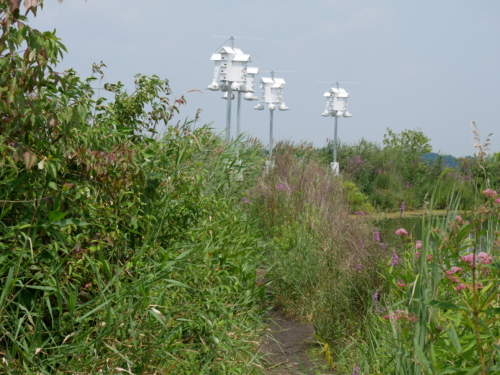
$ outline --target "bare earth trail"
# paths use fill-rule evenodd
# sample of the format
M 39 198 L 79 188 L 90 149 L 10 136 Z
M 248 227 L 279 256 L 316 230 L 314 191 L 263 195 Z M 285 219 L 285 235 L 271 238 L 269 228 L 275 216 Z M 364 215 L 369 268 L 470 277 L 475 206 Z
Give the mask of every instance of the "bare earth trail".
M 263 337 L 261 349 L 262 353 L 266 355 L 264 362 L 268 375 L 303 375 L 334 374 L 332 371 L 324 370 L 326 362 L 321 358 L 315 358 L 311 361 L 311 353 L 313 348 L 317 348 L 317 342 L 314 336 L 314 328 L 312 323 L 308 323 L 300 322 L 285 316 L 278 307 L 273 307 L 267 314 L 265 321 L 269 326 L 266 336 Z
M 266 354 L 266 362 L 267 373 L 271 375 L 306 374 L 315 374 L 313 367 L 314 367 L 309 358 L 308 353 L 314 343 L 314 329 L 312 323 L 303 323 L 288 319 L 283 314 L 280 310 L 274 308 L 269 311 L 266 321 L 270 330 L 262 345 L 262 353 Z

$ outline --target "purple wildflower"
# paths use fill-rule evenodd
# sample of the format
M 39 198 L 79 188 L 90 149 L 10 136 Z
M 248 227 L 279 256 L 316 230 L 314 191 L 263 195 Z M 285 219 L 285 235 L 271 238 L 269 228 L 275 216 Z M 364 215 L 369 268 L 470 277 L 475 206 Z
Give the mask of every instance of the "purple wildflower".
M 380 247 L 384 250 L 388 249 L 387 248 L 386 244 L 384 243 L 379 243 Z
M 373 296 L 373 303 L 375 310 L 375 312 L 378 316 L 381 312 L 378 305 L 379 297 L 379 296 L 378 292 L 375 292 Z
M 359 373 L 358 373 L 360 369 L 361 368 L 357 366 L 355 367 L 354 368 L 352 374 L 353 375 L 359 375 Z
M 380 243 L 380 235 L 379 231 L 375 231 L 374 233 L 373 231 L 375 239 L 377 243 Z
M 400 209 L 400 216 L 403 215 L 403 214 L 405 210 L 405 204 L 404 200 L 401 204 Z
M 360 264 L 358 264 L 356 271 L 360 271 L 362 267 L 362 266 L 361 262 Z
M 393 257 L 391 263 L 392 266 L 394 266 L 398 264 L 399 256 L 397 254 L 396 250 L 393 250 Z
M 242 198 L 242 202 L 245 203 L 250 203 L 250 200 L 246 198 Z
M 366 216 L 364 212 L 360 211 L 357 212 L 362 216 Z

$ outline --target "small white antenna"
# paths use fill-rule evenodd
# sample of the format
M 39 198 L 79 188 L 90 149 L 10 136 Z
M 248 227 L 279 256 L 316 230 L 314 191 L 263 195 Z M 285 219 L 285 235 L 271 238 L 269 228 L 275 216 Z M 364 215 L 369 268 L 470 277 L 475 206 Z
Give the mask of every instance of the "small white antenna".
M 263 39 L 258 38 L 242 37 L 234 37 L 232 35 L 231 38 L 243 39 L 254 40 L 266 41 L 277 42 L 282 42 L 281 40 L 277 40 Z M 212 37 L 221 38 L 229 38 L 230 36 L 222 36 L 212 35 Z
M 330 82 L 324 81 L 320 81 L 315 83 L 324 83 L 333 84 L 331 85 L 335 84 L 338 90 L 339 87 L 340 82 L 341 83 L 352 84 L 360 84 L 360 82 L 352 82 L 340 81 Z

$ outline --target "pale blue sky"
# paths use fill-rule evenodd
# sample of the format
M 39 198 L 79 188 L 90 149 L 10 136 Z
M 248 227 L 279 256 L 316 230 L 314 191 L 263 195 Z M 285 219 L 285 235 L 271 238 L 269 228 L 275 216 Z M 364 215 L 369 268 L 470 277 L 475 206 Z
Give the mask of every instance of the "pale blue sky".
M 349 110 L 354 117 L 339 120 L 339 137 L 348 144 L 363 138 L 381 143 L 387 126 L 396 131 L 419 128 L 430 138 L 434 151 L 461 156 L 473 154 L 469 123 L 474 118 L 483 138 L 492 132 L 492 151 L 500 152 L 500 114 L 498 102 L 500 87 L 500 1 L 432 0 L 409 1 L 399 0 L 287 0 L 248 0 L 244 1 L 198 0 L 169 1 L 165 0 L 65 0 L 61 5 L 55 0 L 45 0 L 45 7 L 30 24 L 42 30 L 56 29 L 69 51 L 60 68 L 74 67 L 83 77 L 91 74 L 91 62 L 103 61 L 107 64 L 106 75 L 109 82 L 122 81 L 132 89 L 134 74 L 155 74 L 170 80 L 174 96 L 179 96 L 191 89 L 202 89 L 205 93 L 186 93 L 188 104 L 177 118 L 193 117 L 198 107 L 203 109 L 200 121 L 206 123 L 214 122 L 214 127 L 222 132 L 225 126 L 225 105 L 220 92 L 204 90 L 212 79 L 213 65 L 209 57 L 225 40 L 211 35 L 227 35 L 280 40 L 271 42 L 236 38 L 235 46 L 254 56 L 251 65 L 263 70 L 292 70 L 298 72 L 275 74 L 288 82 L 283 97 L 291 111 L 275 113 L 275 139 L 312 142 L 321 147 L 333 134 L 333 119 L 319 116 L 325 108 L 323 94 L 330 86 L 316 81 L 357 81 L 361 83 L 341 85 L 350 93 Z M 268 143 L 269 112 L 252 110 L 255 102 L 242 101 L 242 129 Z M 233 101 L 233 135 L 235 127 L 235 101 Z M 270 75 L 262 72 L 257 78 Z

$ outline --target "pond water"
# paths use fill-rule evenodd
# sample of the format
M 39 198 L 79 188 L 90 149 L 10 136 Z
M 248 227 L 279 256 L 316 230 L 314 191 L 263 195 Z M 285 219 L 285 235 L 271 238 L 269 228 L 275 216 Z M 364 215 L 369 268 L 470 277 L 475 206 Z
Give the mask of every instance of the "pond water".
M 382 243 L 385 239 L 386 242 L 392 242 L 396 236 L 395 233 L 399 228 L 405 228 L 412 237 L 414 241 L 422 239 L 422 218 L 418 217 L 404 217 L 399 218 L 390 218 L 382 219 L 376 222 L 376 227 L 379 228 L 382 238 Z

